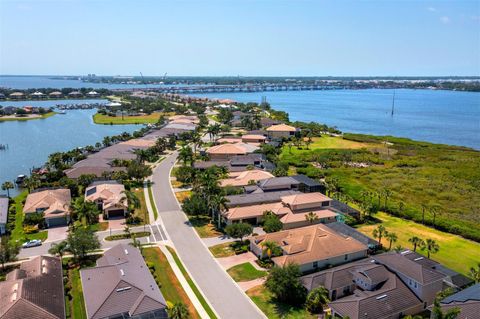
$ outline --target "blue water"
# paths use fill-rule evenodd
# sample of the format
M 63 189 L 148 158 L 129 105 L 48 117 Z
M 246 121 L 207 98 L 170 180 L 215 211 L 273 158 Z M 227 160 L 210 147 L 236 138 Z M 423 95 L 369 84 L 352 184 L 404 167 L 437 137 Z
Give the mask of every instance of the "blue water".
M 290 120 L 313 121 L 337 127 L 342 131 L 377 135 L 389 135 L 430 142 L 464 146 L 480 149 L 480 93 L 470 92 L 426 90 L 414 90 L 408 89 L 396 90 L 395 107 L 395 115 L 391 117 L 393 90 L 369 89 L 365 90 L 300 91 L 265 92 L 245 93 L 217 93 L 195 94 L 197 96 L 207 96 L 213 98 L 226 98 L 242 102 L 261 102 L 262 96 L 266 96 L 268 101 L 274 109 L 289 112 Z
M 110 101 L 106 99 L 65 99 L 63 100 L 47 100 L 41 101 L 43 100 L 21 101 L 0 101 L 0 106 L 7 106 L 22 107 L 26 106 L 41 107 L 49 108 L 50 107 L 54 107 L 59 104 L 65 105 L 80 104 L 106 104 Z
M 48 118 L 25 121 L 14 121 L 0 122 L 0 144 L 8 144 L 9 148 L 4 151 L 0 151 L 0 183 L 8 180 L 12 181 L 20 174 L 28 174 L 30 170 L 33 166 L 38 167 L 45 163 L 49 154 L 59 151 L 66 151 L 78 147 L 88 145 L 93 145 L 97 142 L 101 142 L 105 136 L 117 135 L 123 132 L 132 132 L 142 127 L 138 125 L 98 125 L 93 123 L 92 116 L 96 112 L 95 108 L 90 110 L 67 110 L 65 115 L 58 114 Z

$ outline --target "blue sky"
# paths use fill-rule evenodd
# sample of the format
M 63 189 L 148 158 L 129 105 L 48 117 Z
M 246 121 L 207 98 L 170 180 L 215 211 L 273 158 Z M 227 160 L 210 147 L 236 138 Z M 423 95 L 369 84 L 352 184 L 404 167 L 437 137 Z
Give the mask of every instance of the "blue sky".
M 138 75 L 140 71 L 147 75 L 160 75 L 166 72 L 170 75 L 279 75 L 332 76 L 363 75 L 480 75 L 480 1 L 285 1 L 281 0 L 261 1 L 193 1 L 100 0 L 94 1 L 47 1 L 43 0 L 27 1 L 0 0 L 0 74 L 60 74 L 71 75 L 91 73 L 109 75 Z

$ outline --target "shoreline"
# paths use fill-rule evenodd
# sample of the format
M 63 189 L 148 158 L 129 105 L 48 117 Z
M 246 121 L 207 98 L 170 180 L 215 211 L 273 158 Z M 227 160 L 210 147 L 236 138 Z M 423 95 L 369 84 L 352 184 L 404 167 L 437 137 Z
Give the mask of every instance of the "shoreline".
M 32 114 L 22 117 L 13 116 L 9 115 L 10 116 L 4 116 L 0 117 L 0 122 L 15 121 L 24 121 L 42 119 L 46 119 L 59 113 L 57 112 L 49 112 L 47 113 L 41 115 L 33 114 Z

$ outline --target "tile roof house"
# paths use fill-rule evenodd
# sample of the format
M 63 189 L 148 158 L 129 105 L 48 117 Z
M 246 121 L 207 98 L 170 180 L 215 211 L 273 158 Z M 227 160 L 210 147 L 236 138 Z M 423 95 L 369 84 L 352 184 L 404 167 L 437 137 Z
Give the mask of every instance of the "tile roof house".
M 270 163 L 266 161 L 263 154 L 255 153 L 250 154 L 235 156 L 231 157 L 231 159 L 227 160 L 203 161 L 197 162 L 194 163 L 194 168 L 202 170 L 213 166 L 224 167 L 230 172 L 237 172 L 246 171 L 248 166 L 251 166 L 266 170 L 270 170 Z
M 258 150 L 258 146 L 250 144 L 244 143 L 236 143 L 232 144 L 226 143 L 228 144 L 222 144 L 210 147 L 206 152 L 209 156 L 211 160 L 228 160 L 235 156 L 248 154 Z
M 80 274 L 88 319 L 119 318 L 142 317 L 156 319 L 167 318 L 166 309 L 166 302 L 138 249 L 130 245 L 119 244 L 105 252 L 104 256 L 97 260 L 97 266 L 93 268 L 81 269 Z
M 273 125 L 267 128 L 266 131 L 267 131 L 270 138 L 275 139 L 288 138 L 295 135 L 296 131 L 297 133 L 297 128 L 290 126 L 286 124 L 276 124 L 278 125 Z
M 86 188 L 85 195 L 85 200 L 95 202 L 102 211 L 104 215 L 107 219 L 112 217 L 119 216 L 126 216 L 128 209 L 128 203 L 123 192 L 125 191 L 124 185 L 114 181 L 101 181 L 93 183 Z
M 9 198 L 7 197 L 0 196 L 0 235 L 1 235 L 5 234 L 6 230 L 6 225 L 8 221 L 8 220 Z
M 43 213 L 44 219 L 48 227 L 64 225 L 68 224 L 70 217 L 70 208 L 71 196 L 70 189 L 50 189 L 46 190 L 42 190 L 33 192 L 28 195 L 23 210 L 25 214 L 38 213 Z
M 242 142 L 247 143 L 256 143 L 260 144 L 265 143 L 266 137 L 262 135 L 254 134 L 244 134 L 246 135 L 242 135 L 241 140 Z
M 247 194 L 231 195 L 225 197 L 229 201 L 225 204 L 229 207 L 235 207 L 256 205 L 269 203 L 273 203 L 280 202 L 282 197 L 290 195 L 298 194 L 299 192 L 295 190 L 279 190 L 281 191 L 263 192 Z
M 363 258 L 367 256 L 367 247 L 352 237 L 346 237 L 321 224 L 320 224 L 266 234 L 252 237 L 250 243 L 250 248 L 252 252 L 260 258 L 264 257 L 262 243 L 268 241 L 276 242 L 281 248 L 283 255 L 271 258 L 275 265 L 282 266 L 291 263 L 298 264 L 302 272 L 308 272 L 314 270 L 321 269 L 346 263 Z
M 31 260 L 23 262 L 18 269 L 16 269 L 7 274 L 5 281 L 0 281 L 0 318 L 5 319 L 33 318 L 52 319 L 61 319 L 65 318 L 65 308 L 62 264 L 60 259 L 55 257 L 39 256 Z
M 459 319 L 472 319 L 480 317 L 480 283 L 477 284 L 456 293 L 440 301 L 440 306 L 443 311 L 447 311 L 453 308 L 457 308 L 461 311 L 456 318 Z
M 256 182 L 260 180 L 273 177 L 274 176 L 270 173 L 262 170 L 255 169 L 251 170 L 247 170 L 242 172 L 233 172 L 229 174 L 229 178 L 220 180 L 220 184 L 222 187 L 229 186 L 244 186 L 248 185 L 252 181 Z

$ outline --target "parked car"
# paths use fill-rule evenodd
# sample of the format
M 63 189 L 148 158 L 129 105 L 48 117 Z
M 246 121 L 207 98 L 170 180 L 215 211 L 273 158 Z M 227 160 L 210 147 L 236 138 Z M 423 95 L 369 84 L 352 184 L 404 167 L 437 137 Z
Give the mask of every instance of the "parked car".
M 37 239 L 33 240 L 32 240 L 25 242 L 26 243 L 22 244 L 22 248 L 28 248 L 33 247 L 40 246 L 42 245 L 42 241 Z

